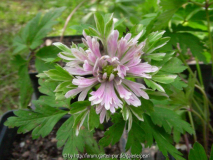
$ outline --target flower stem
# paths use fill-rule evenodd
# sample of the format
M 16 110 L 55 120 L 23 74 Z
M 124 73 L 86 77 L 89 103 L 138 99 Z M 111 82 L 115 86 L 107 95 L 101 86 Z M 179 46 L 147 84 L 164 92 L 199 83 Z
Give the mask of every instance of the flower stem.
M 205 5 L 206 17 L 208 30 L 209 42 L 210 51 L 212 63 L 212 70 L 213 68 L 213 48 L 212 39 L 210 22 L 209 13 L 209 7 L 211 4 L 212 3 L 209 4 L 209 0 L 206 0 L 205 3 Z
M 200 67 L 199 63 L 199 59 L 198 61 L 197 57 L 195 57 L 196 62 L 196 66 L 198 73 L 199 80 L 202 88 L 205 89 L 204 87 L 203 80 Z
M 197 140 L 197 136 L 196 135 L 194 123 L 191 112 L 192 110 L 190 106 L 186 107 L 188 108 L 188 114 L 190 122 L 194 131 L 194 136 L 193 134 L 194 140 L 195 143 Z

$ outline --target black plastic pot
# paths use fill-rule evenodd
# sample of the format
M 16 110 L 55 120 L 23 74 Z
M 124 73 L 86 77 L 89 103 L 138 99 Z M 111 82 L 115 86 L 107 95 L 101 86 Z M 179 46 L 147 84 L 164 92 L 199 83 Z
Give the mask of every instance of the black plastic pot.
M 35 76 L 39 73 L 37 72 L 29 72 L 29 74 L 32 84 L 36 98 L 37 99 L 43 94 L 39 92 L 38 88 L 39 86 L 38 81 L 38 77 Z M 71 46 L 72 43 L 79 44 L 77 43 L 82 43 L 82 40 L 83 36 L 81 35 L 75 35 L 71 36 L 64 36 L 63 39 L 63 43 L 67 45 L 68 47 Z M 60 38 L 60 36 L 51 36 L 53 37 L 48 37 L 44 38 L 44 44 L 41 45 L 41 47 L 48 45 L 50 45 L 55 42 L 59 42 Z
M 200 64 L 200 67 L 202 76 L 205 89 L 206 93 L 209 89 L 212 77 L 212 65 L 210 64 Z M 196 64 L 189 64 L 190 67 L 193 72 L 196 72 L 194 71 L 198 72 L 197 71 Z M 183 73 L 187 75 L 188 77 L 189 75 L 189 74 L 188 70 L 185 70 Z M 198 73 L 197 72 L 197 77 L 198 77 Z

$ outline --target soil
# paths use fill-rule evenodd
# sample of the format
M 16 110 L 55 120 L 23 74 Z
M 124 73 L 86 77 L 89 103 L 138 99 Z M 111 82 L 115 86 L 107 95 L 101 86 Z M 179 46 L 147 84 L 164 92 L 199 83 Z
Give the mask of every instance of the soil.
M 44 138 L 40 138 L 33 140 L 31 136 L 31 131 L 30 133 L 22 134 L 17 134 L 16 139 L 13 143 L 13 146 L 11 150 L 11 154 L 8 160 L 63 160 L 62 156 L 62 152 L 63 148 L 57 148 L 56 143 L 57 143 L 56 134 L 57 130 L 61 127 L 61 123 L 57 123 L 50 134 Z M 105 154 L 120 154 L 119 142 L 117 144 L 113 146 L 109 146 L 105 148 Z M 104 135 L 104 131 L 98 130 L 94 133 L 94 139 L 98 142 Z

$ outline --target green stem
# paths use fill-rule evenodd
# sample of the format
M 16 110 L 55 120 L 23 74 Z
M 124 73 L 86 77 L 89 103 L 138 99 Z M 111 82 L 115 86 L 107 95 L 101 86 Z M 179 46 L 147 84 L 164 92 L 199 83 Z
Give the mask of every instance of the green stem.
M 206 0 L 205 8 L 206 14 L 207 24 L 209 37 L 210 51 L 212 63 L 212 70 L 213 68 L 213 48 L 212 39 L 210 22 L 209 13 L 209 8 L 210 4 L 209 6 L 209 0 Z
M 178 50 L 180 57 L 180 58 L 184 64 L 187 68 L 187 69 L 192 76 L 194 77 L 195 74 L 193 72 L 185 60 L 185 59 L 182 54 L 179 48 Z M 200 84 L 199 82 L 196 77 L 196 81 L 199 86 Z
M 202 110 L 199 105 L 195 99 L 196 98 L 192 98 L 193 102 L 194 103 L 196 107 L 202 115 L 205 119 L 205 116 Z
M 187 1 L 190 2 L 198 6 L 203 7 L 205 6 L 201 3 L 196 2 L 189 0 Z
M 194 142 L 198 141 L 197 140 L 197 136 L 196 135 L 195 128 L 192 116 L 191 112 L 191 108 L 192 107 L 188 106 L 188 111 L 189 109 L 188 113 L 189 119 L 192 127 L 194 131 L 194 136 L 193 134 Z
M 192 110 L 193 113 L 198 117 L 199 117 L 203 124 L 204 127 L 206 123 L 205 121 L 200 115 L 199 113 L 198 113 L 194 110 Z
M 196 62 L 196 66 L 198 73 L 199 80 L 202 88 L 205 89 L 204 87 L 203 80 L 200 67 L 199 62 L 196 56 L 195 58 Z

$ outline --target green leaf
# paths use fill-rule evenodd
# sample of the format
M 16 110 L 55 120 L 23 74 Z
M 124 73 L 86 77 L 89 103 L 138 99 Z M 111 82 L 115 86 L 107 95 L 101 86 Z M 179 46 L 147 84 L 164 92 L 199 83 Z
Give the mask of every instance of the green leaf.
M 208 160 L 213 160 L 213 144 L 211 148 L 210 159 Z
M 125 150 L 129 151 L 127 150 L 131 149 L 131 154 L 140 154 L 142 151 L 142 145 L 141 145 L 145 140 L 145 135 L 143 130 L 140 125 L 136 124 L 138 123 L 133 122 L 132 127 L 129 133 L 128 132 L 128 137 L 125 149 Z
M 89 131 L 92 131 L 93 129 L 98 127 L 100 123 L 99 119 L 99 115 L 96 113 L 94 108 L 92 107 L 91 106 L 88 118 L 88 125 Z
M 11 117 L 5 122 L 6 127 L 7 126 L 12 127 L 19 127 L 18 132 L 19 133 L 25 133 L 30 131 L 33 130 L 32 135 L 32 136 L 34 139 L 39 137 L 40 135 L 43 137 L 47 136 L 51 131 L 55 125 L 67 112 L 68 111 L 63 111 L 56 108 L 51 107 L 47 105 L 39 105 L 36 100 L 34 103 L 35 105 L 35 110 L 19 110 L 14 112 L 14 114 L 17 116 Z
M 165 93 L 156 91 L 147 90 L 146 92 L 149 96 L 150 99 L 160 100 L 164 100 L 168 99 L 169 96 Z
M 91 36 L 100 37 L 100 34 L 94 29 L 90 27 L 89 29 L 89 33 Z
M 204 160 L 208 160 L 207 159 L 206 153 L 202 145 L 197 142 L 195 142 L 192 149 L 190 150 L 188 158 L 190 159 L 188 160 L 202 160 L 200 159 Z
M 131 113 L 127 105 L 124 105 L 122 109 L 122 115 L 124 120 L 127 121 Z
M 110 20 L 106 23 L 105 30 L 105 38 L 107 38 L 114 28 L 113 18 L 113 14 L 112 13 Z
M 57 69 L 52 69 L 48 71 L 43 72 L 51 79 L 57 81 L 72 81 L 73 77 L 73 76 L 69 74 L 66 70 L 61 67 L 61 66 L 58 65 L 54 67 Z
M 204 45 L 198 37 L 192 34 L 188 33 L 172 33 L 168 32 L 164 34 L 172 38 L 170 40 L 162 49 L 170 50 L 174 48 L 172 47 L 177 47 L 177 43 L 179 43 L 180 48 L 184 54 L 188 53 L 188 49 L 190 49 L 190 50 L 193 55 L 193 56 L 197 57 L 200 61 L 207 62 L 207 58 L 201 53 L 203 53 L 205 49 Z M 189 40 L 190 38 L 190 42 Z
M 56 66 L 52 63 L 47 63 L 39 58 L 36 58 L 35 63 L 36 71 L 37 69 L 38 73 L 43 73 L 41 72 L 48 70 L 56 68 L 53 66 Z
M 148 114 L 152 113 L 154 111 L 154 107 L 153 103 L 149 100 L 148 100 L 141 98 L 141 104 L 142 102 L 141 108 L 143 111 L 144 112 Z
M 58 58 L 57 54 L 61 51 L 56 47 L 54 46 L 45 46 L 47 47 L 43 47 L 36 53 L 36 57 L 41 59 L 42 60 L 46 62 L 55 62 Z
M 165 53 L 151 53 L 153 54 L 146 55 L 146 57 L 154 60 L 159 61 L 163 60 L 163 57 L 167 54 Z
M 89 28 L 90 27 L 94 27 L 92 25 L 88 24 L 82 24 L 78 25 L 73 25 L 69 28 L 76 30 L 77 32 L 77 33 L 81 34 L 84 32 L 82 31 Z
M 145 82 L 147 86 L 153 89 L 153 90 L 157 90 L 161 92 L 165 92 L 164 88 L 160 85 L 152 81 L 153 80 L 144 79 Z
M 54 45 L 62 51 L 66 53 L 70 53 L 68 54 L 72 55 L 71 49 L 69 48 L 65 45 L 59 42 L 56 42 L 52 44 Z M 74 57 L 74 56 L 73 55 L 73 57 Z
M 70 111 L 71 114 L 78 114 L 88 109 L 86 108 L 91 106 L 91 102 L 89 101 L 77 101 L 79 102 L 75 102 L 70 105 L 71 108 Z
M 123 132 L 125 126 L 125 122 L 120 114 L 118 115 L 119 114 L 114 114 L 114 123 L 110 128 L 109 126 L 109 130 L 107 130 L 104 134 L 104 136 L 99 142 L 100 145 L 107 146 L 111 143 L 111 145 L 113 145 L 120 140 L 120 138 Z
M 18 69 L 20 66 L 27 65 L 27 60 L 26 60 L 19 55 L 17 55 L 13 56 L 13 59 L 11 60 L 11 64 L 15 65 Z
M 143 106 L 134 107 L 136 106 L 129 106 L 130 109 L 135 116 L 141 121 L 145 120 L 143 118 L 143 112 L 144 114 L 142 107 Z
M 60 16 L 63 11 L 64 11 L 65 7 L 61 7 L 63 8 L 59 8 L 48 11 L 42 18 L 41 13 L 38 13 L 33 19 L 28 22 L 24 28 L 23 27 L 19 34 L 19 35 L 14 38 L 13 43 L 14 49 L 15 47 L 14 53 L 18 53 L 22 52 L 23 53 L 27 53 L 23 51 L 26 51 L 32 49 L 34 50 L 35 49 L 43 43 L 43 41 L 42 39 L 47 36 L 48 33 L 52 30 L 52 26 L 56 24 L 56 23 L 55 19 Z
M 81 128 L 83 124 L 85 119 L 87 116 L 89 112 L 89 110 L 85 110 L 82 112 L 80 112 L 80 115 L 79 113 L 75 119 L 73 126 L 73 127 L 75 130 L 76 137 L 77 135 L 78 137 Z
M 179 73 L 184 71 L 187 67 L 185 66 L 183 66 L 183 64 L 180 59 L 179 59 L 176 57 L 175 57 L 171 59 L 166 63 L 162 66 L 161 71 L 167 72 L 170 73 Z
M 49 82 L 50 81 L 45 81 L 45 79 L 41 79 L 40 77 L 39 82 L 39 86 L 40 84 L 39 91 L 42 93 L 48 95 L 46 96 L 40 96 L 38 101 L 39 103 L 48 105 L 52 107 L 64 107 L 68 108 L 70 103 L 70 97 L 69 99 L 65 99 L 59 100 L 55 97 L 54 91 L 56 87 L 58 84 L 58 82 L 51 81 Z
M 177 76 L 178 75 L 164 74 L 158 74 L 160 75 L 156 75 L 152 76 L 152 78 L 155 82 L 156 81 L 160 83 L 167 84 L 174 82 L 174 81 Z
M 153 26 L 154 30 L 159 30 L 166 27 L 173 16 L 182 5 L 188 1 L 186 0 L 163 0 L 161 1 L 160 2 L 160 6 L 162 6 L 162 7 L 164 11 L 164 12 L 160 14 L 157 18 L 157 20 L 154 24 Z
M 56 87 L 58 84 L 57 82 L 46 82 L 45 79 L 41 79 L 41 77 L 38 81 L 40 86 L 39 89 L 40 92 L 47 95 L 52 96 L 54 96 L 54 92 L 53 92 Z
M 181 157 L 182 154 L 170 143 L 172 143 L 170 134 L 168 134 L 161 128 L 154 124 L 153 123 L 148 115 L 144 115 L 144 122 L 141 122 L 141 127 L 144 131 L 145 135 L 146 145 L 145 147 L 150 147 L 153 145 L 153 141 L 155 138 L 155 142 L 156 141 L 160 151 L 162 152 L 164 156 L 168 157 L 168 153 L 169 153 L 176 159 L 180 160 L 184 160 L 185 159 Z
M 30 78 L 28 72 L 28 68 L 27 63 L 26 65 L 22 65 L 19 69 L 18 73 L 19 77 L 18 81 L 18 85 L 20 89 L 20 107 L 22 108 L 26 108 L 29 103 L 31 99 L 31 96 L 33 92 L 33 90 Z
M 67 119 L 59 129 L 57 132 L 56 136 L 57 142 L 57 147 L 62 147 L 64 144 L 63 153 L 61 154 L 69 154 L 71 155 L 78 154 L 78 151 L 82 152 L 84 151 L 85 141 L 84 137 L 82 136 L 83 132 L 79 132 L 81 133 L 77 136 L 76 137 L 75 132 L 73 128 L 72 129 L 74 122 L 74 118 L 72 115 L 68 120 Z M 78 158 L 74 157 L 75 160 L 78 160 L 76 159 Z
M 102 15 L 97 12 L 94 14 L 94 16 L 97 30 L 99 31 L 102 36 L 104 35 L 104 31 L 105 25 L 104 20 L 102 16 Z
M 170 134 L 173 127 L 177 132 L 184 133 L 184 131 L 186 131 L 191 134 L 194 133 L 193 129 L 191 127 L 188 123 L 181 119 L 181 118 L 178 114 L 173 111 L 169 109 L 165 108 L 156 107 L 154 112 L 151 113 L 150 116 L 154 124 L 156 124 L 163 127 L 167 133 L 168 132 Z
M 176 88 L 180 90 L 181 90 L 186 87 L 187 87 L 187 84 L 186 83 L 182 81 L 180 77 L 178 77 L 174 80 L 175 81 L 170 84 L 172 85 Z

